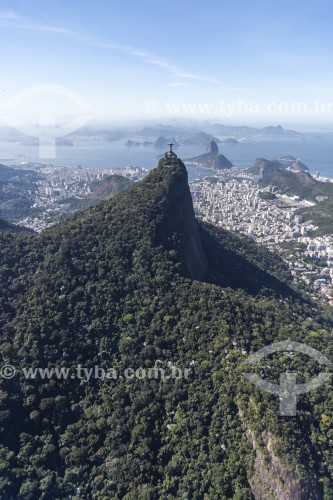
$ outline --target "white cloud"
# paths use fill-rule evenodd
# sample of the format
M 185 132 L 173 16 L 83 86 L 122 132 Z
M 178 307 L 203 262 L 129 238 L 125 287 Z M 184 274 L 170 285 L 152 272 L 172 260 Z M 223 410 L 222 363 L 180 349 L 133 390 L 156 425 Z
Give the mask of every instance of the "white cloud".
M 167 87 L 184 87 L 188 85 L 187 83 L 183 82 L 172 82 L 174 83 L 170 83 L 165 86 Z
M 173 75 L 178 77 L 183 78 L 202 81 L 208 81 L 213 83 L 217 83 L 216 80 L 209 77 L 202 76 L 186 72 L 182 70 L 176 66 L 161 58 L 157 56 L 141 51 L 137 50 L 132 50 L 131 55 L 141 58 L 146 62 L 163 68 Z
M 154 65 L 164 69 L 168 72 L 177 77 L 182 78 L 202 81 L 206 81 L 214 83 L 219 83 L 214 78 L 207 77 L 186 72 L 162 58 L 144 51 L 127 46 L 113 43 L 93 42 L 93 45 L 101 48 L 115 50 L 120 50 L 125 52 L 132 56 L 142 59 L 146 63 Z M 180 85 L 170 85 L 173 86 L 182 86 Z M 186 84 L 184 82 L 183 86 Z
M 26 19 L 22 18 L 12 11 L 0 11 L 0 27 L 5 28 L 22 30 L 29 31 L 44 32 L 64 34 L 75 34 L 74 32 L 65 28 L 55 26 L 36 23 Z
M 103 49 L 118 50 L 125 52 L 130 55 L 142 59 L 146 63 L 154 65 L 166 70 L 169 73 L 176 77 L 201 81 L 207 81 L 213 83 L 219 83 L 216 79 L 191 73 L 184 71 L 166 60 L 160 57 L 141 50 L 125 45 L 118 44 L 114 43 L 107 43 L 98 41 L 94 41 L 92 44 Z
M 90 43 L 96 47 L 103 48 L 101 49 L 120 50 L 125 50 L 129 52 L 132 50 L 131 48 L 124 45 L 121 45 L 113 43 L 99 42 L 94 41 Z

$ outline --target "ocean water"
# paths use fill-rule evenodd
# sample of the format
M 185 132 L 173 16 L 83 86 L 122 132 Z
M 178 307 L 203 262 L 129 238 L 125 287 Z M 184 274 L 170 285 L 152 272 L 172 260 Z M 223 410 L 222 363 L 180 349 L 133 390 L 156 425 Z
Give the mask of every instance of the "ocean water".
M 43 162 L 66 166 L 74 166 L 81 165 L 86 168 L 121 168 L 128 165 L 134 165 L 150 169 L 156 166 L 160 155 L 164 154 L 164 149 L 160 150 L 150 147 L 126 147 L 123 140 L 115 142 L 97 142 L 77 143 L 73 146 L 58 146 L 56 152 L 56 158 L 40 159 L 38 155 L 38 146 L 21 145 L 9 142 L 0 142 L 0 163 L 10 164 L 25 161 Z M 261 157 L 271 160 L 286 155 L 294 156 L 307 165 L 312 173 L 319 171 L 321 176 L 333 178 L 333 131 L 324 131 L 305 133 L 302 138 L 294 137 L 264 137 L 252 138 L 236 145 L 219 145 L 219 150 L 234 164 L 242 168 L 248 168 L 256 158 Z M 178 156 L 183 159 L 193 157 L 205 152 L 203 146 L 182 146 L 175 150 Z M 190 178 L 206 176 L 207 172 L 192 167 L 188 169 Z
M 318 133 L 304 134 L 303 138 L 262 138 L 254 139 L 248 142 L 234 146 L 229 146 L 224 148 L 225 155 L 234 163 L 240 167 L 248 167 L 256 158 L 261 157 L 271 160 L 286 155 L 294 156 L 308 166 L 311 173 L 315 173 L 319 171 L 321 176 L 333 178 L 333 132 L 320 132 Z

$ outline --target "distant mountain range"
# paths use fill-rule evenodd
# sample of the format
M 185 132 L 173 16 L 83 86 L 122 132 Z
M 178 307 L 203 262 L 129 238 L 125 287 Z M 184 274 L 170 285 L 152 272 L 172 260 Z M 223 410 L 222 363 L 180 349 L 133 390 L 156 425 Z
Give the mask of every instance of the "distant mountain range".
M 174 136 L 172 137 L 166 137 L 163 135 L 161 135 L 156 138 L 149 141 L 137 140 L 128 139 L 125 143 L 125 145 L 130 147 L 135 146 L 144 146 L 146 147 L 151 146 L 155 148 L 165 150 L 169 144 L 173 142 L 175 150 L 179 145 L 205 145 L 213 140 L 218 143 L 222 142 L 217 138 L 203 132 L 199 132 L 192 134 L 181 133 L 177 135 L 177 140 Z
M 132 137 L 136 137 L 136 139 L 131 138 L 127 140 L 127 145 L 153 145 L 164 149 L 168 142 L 173 142 L 180 145 L 200 145 L 204 146 L 213 140 L 217 143 L 222 143 L 226 145 L 235 145 L 239 143 L 239 139 L 244 139 L 256 136 L 270 136 L 274 137 L 287 136 L 300 137 L 303 135 L 293 130 L 286 130 L 279 126 L 275 127 L 271 126 L 260 129 L 252 127 L 240 126 L 229 126 L 218 124 L 206 124 L 201 124 L 202 128 L 197 128 L 186 126 L 180 127 L 178 126 L 157 124 L 151 127 L 139 128 L 132 132 Z M 126 135 L 126 130 L 122 132 Z
M 245 126 L 234 126 L 204 121 L 186 120 L 175 119 L 172 123 L 163 124 L 158 122 L 153 122 L 144 124 L 140 123 L 126 126 L 99 127 L 85 126 L 72 133 L 57 140 L 57 145 L 71 145 L 76 142 L 94 141 L 98 140 L 105 141 L 113 141 L 124 140 L 124 142 L 131 146 L 143 145 L 148 146 L 154 144 L 161 136 L 170 142 L 168 138 L 172 138 L 181 145 L 205 145 L 212 140 L 218 143 L 223 140 L 225 144 L 236 144 L 239 139 L 256 136 L 270 136 L 274 137 L 285 136 L 301 137 L 303 135 L 293 130 L 286 130 L 281 126 L 269 126 L 260 128 Z M 38 140 L 10 128 L 2 128 L 0 131 L 0 140 L 21 143 L 31 145 L 38 145 Z M 161 143 L 159 147 L 164 148 L 165 144 Z
M 209 125 L 206 126 L 206 130 L 213 134 L 218 135 L 223 135 L 237 138 L 245 136 L 256 136 L 260 135 L 269 136 L 302 136 L 302 134 L 293 130 L 284 129 L 281 125 L 275 126 L 269 126 L 261 128 L 252 127 L 246 126 L 236 126 L 224 125 L 218 123 Z

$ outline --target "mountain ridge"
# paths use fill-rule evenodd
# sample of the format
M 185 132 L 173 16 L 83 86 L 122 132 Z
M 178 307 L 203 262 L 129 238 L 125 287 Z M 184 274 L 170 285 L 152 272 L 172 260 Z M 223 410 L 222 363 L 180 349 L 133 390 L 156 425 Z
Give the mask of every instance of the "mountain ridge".
M 327 462 L 330 452 L 329 436 L 326 427 L 319 424 L 328 407 L 331 393 L 327 387 L 298 399 L 299 416 L 293 420 L 280 418 L 278 398 L 253 387 L 242 376 L 244 355 L 279 339 L 291 338 L 313 345 L 330 356 L 332 321 L 326 318 L 292 288 L 287 268 L 281 259 L 246 239 L 196 221 L 188 189 L 186 167 L 177 157 L 169 152 L 146 178 L 114 198 L 82 212 L 38 235 L 4 233 L 0 243 L 0 326 L 2 333 L 0 348 L 1 363 L 17 367 L 17 375 L 11 379 L 0 378 L 0 423 L 3 437 L 0 447 L 2 465 L 1 496 L 27 499 L 72 498 L 82 499 L 107 498 L 169 499 L 190 497 L 211 499 L 275 497 L 274 485 L 281 484 L 279 500 L 297 491 L 296 500 L 328 494 L 332 479 Z M 190 370 L 189 378 L 176 380 L 121 377 L 125 369 L 146 369 L 158 366 L 167 369 L 171 366 Z M 21 367 L 68 368 L 75 378 L 25 379 Z M 92 378 L 88 381 L 76 379 L 78 365 L 91 369 L 114 369 L 120 376 L 114 379 Z M 271 368 L 262 367 L 274 381 L 279 377 L 279 361 L 269 360 Z M 290 371 L 297 369 L 296 360 L 288 359 Z

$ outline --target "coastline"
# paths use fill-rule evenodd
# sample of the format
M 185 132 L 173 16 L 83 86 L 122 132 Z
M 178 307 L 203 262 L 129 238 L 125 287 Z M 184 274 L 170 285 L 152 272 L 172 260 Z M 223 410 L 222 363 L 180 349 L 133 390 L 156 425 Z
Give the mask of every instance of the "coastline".
M 130 148 L 126 147 L 123 140 L 110 142 L 92 141 L 86 143 L 76 142 L 73 147 L 57 146 L 55 158 L 39 159 L 37 146 L 23 146 L 22 144 L 4 141 L 0 141 L 0 163 L 21 165 L 27 162 L 46 163 L 62 166 L 69 166 L 73 167 L 81 165 L 85 168 L 123 168 L 128 165 L 136 165 L 149 170 L 155 167 L 158 161 L 159 151 L 152 147 L 140 148 Z M 257 158 L 264 158 L 272 160 L 289 156 L 293 156 L 308 166 L 310 173 L 315 177 L 319 171 L 319 179 L 329 183 L 333 178 L 333 131 L 319 136 L 315 134 L 304 134 L 305 140 L 289 137 L 284 140 L 258 140 L 240 143 L 236 146 L 230 145 L 223 145 L 220 152 L 228 158 L 232 164 L 239 168 L 249 168 Z M 203 153 L 205 148 L 200 145 L 177 147 L 177 155 L 183 159 L 197 156 Z

